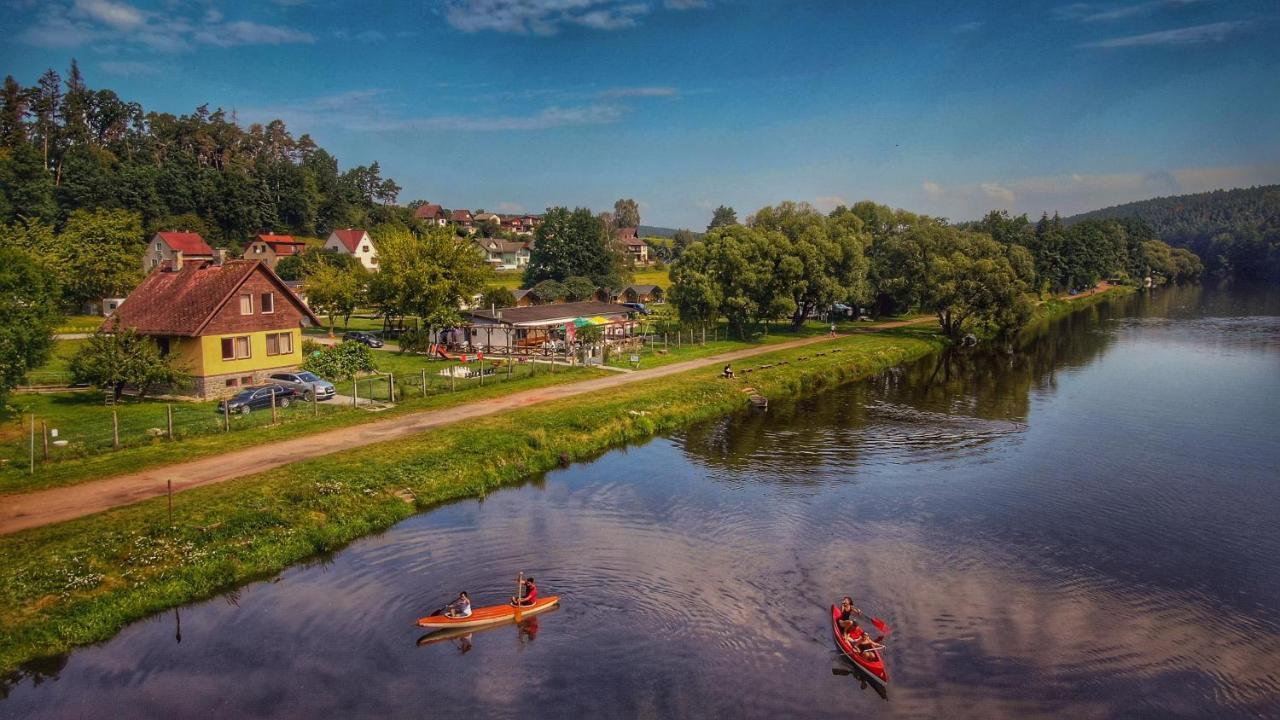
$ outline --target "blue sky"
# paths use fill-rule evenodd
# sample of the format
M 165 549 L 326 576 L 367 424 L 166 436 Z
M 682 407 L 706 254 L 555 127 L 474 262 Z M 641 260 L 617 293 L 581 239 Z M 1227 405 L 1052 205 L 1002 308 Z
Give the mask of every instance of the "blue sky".
M 295 134 L 308 132 L 347 167 L 376 161 L 405 188 L 400 200 L 425 199 L 451 207 L 536 211 L 558 204 L 605 209 L 623 195 L 640 201 L 644 223 L 701 228 L 717 204 L 733 205 L 741 214 L 784 199 L 808 201 L 823 208 L 864 198 L 954 219 L 972 219 L 993 208 L 1070 213 L 1162 194 L 1280 181 L 1280 5 L 1273 0 L 1119 0 L 1115 2 L 796 2 L 737 0 L 453 0 L 412 2 L 293 0 L 234 3 L 121 0 L 0 0 L 0 69 L 29 85 L 48 66 L 63 71 L 75 56 L 93 87 L 110 87 L 150 109 L 184 113 L 203 103 L 235 110 L 242 122 L 283 118 Z

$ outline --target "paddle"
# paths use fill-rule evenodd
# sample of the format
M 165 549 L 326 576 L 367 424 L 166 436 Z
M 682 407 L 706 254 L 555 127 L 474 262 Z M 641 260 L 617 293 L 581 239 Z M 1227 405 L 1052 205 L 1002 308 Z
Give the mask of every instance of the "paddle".
M 515 606 L 514 619 L 516 623 L 519 623 L 521 619 L 521 602 L 523 586 L 523 571 L 520 570 L 517 581 L 517 591 L 515 597 Z
M 860 609 L 855 609 L 857 615 L 870 621 L 874 627 L 876 627 L 884 636 L 888 636 L 891 632 L 891 630 L 883 620 L 873 617 L 865 615 Z

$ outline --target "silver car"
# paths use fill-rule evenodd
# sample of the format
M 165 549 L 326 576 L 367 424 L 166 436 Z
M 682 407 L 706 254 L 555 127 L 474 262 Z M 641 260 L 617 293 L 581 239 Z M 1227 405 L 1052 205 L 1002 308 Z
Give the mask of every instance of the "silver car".
M 313 398 L 321 401 L 328 400 L 334 397 L 336 393 L 335 385 L 310 372 L 304 371 L 297 372 L 284 372 L 272 374 L 270 378 L 271 382 L 291 388 L 299 395 L 309 402 Z

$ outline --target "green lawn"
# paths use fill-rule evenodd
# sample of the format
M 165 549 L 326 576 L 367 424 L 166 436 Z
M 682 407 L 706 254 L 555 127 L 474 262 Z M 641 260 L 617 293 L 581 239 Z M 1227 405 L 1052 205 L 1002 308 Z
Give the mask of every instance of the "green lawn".
M 598 369 L 557 367 L 553 374 L 547 366 L 525 367 L 508 379 L 504 371 L 485 378 L 483 386 L 476 380 L 457 380 L 451 388 L 447 378 L 431 375 L 426 396 L 421 391 L 418 369 L 437 370 L 451 363 L 378 350 L 376 357 L 381 370 L 397 373 L 397 405 L 376 414 L 333 401 L 316 403 L 317 418 L 310 403 L 299 403 L 278 411 L 278 423 L 272 426 L 270 410 L 255 410 L 247 416 L 233 415 L 230 433 L 223 430 L 214 402 L 174 402 L 175 442 L 155 436 L 167 428 L 164 401 L 126 399 L 117 409 L 122 449 L 113 451 L 112 410 L 99 390 L 45 394 L 11 394 L 8 409 L 0 409 L 0 494 L 66 485 L 198 458 L 244 447 L 387 418 L 397 414 L 447 407 L 523 390 L 582 380 L 606 372 Z M 61 448 L 51 446 L 50 462 L 43 461 L 42 422 L 71 444 Z M 35 474 L 29 474 L 30 414 L 34 413 L 37 431 L 37 461 Z M 375 399 L 386 399 L 386 382 L 375 380 Z M 349 389 L 350 383 L 339 383 L 339 390 Z M 361 397 L 368 389 L 362 380 Z
M 61 334 L 80 333 L 92 333 L 99 329 L 104 321 L 104 317 L 93 315 L 70 315 L 63 318 L 62 322 L 55 328 L 55 333 Z
M 335 335 L 340 335 L 349 330 L 369 331 L 371 332 L 383 330 L 383 317 L 367 314 L 360 314 L 351 316 L 349 324 L 344 324 L 343 318 L 335 318 L 335 326 L 334 331 Z M 329 332 L 327 316 L 320 316 L 320 320 L 326 324 L 322 327 L 308 327 L 303 329 L 304 335 L 314 335 L 327 336 Z
M 670 283 L 667 269 L 658 270 L 649 268 L 636 270 L 633 274 L 633 279 L 627 284 L 635 284 L 642 285 L 646 284 L 657 285 L 667 289 Z M 523 271 L 494 271 L 493 277 L 487 284 L 505 287 L 512 290 L 519 288 L 523 280 Z
M 75 340 L 55 340 L 50 358 L 42 365 L 28 372 L 26 378 L 26 384 L 34 385 L 59 386 L 70 384 L 71 380 L 69 364 L 72 358 L 87 341 L 82 339 Z

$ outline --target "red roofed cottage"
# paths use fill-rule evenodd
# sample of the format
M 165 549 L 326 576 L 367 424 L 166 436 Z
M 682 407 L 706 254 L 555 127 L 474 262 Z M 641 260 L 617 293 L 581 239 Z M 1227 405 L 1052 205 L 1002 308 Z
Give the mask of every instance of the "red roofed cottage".
M 143 259 L 143 272 L 148 272 L 154 268 L 163 264 L 180 264 L 187 261 L 198 262 L 214 260 L 214 251 L 198 233 L 190 232 L 166 231 L 168 232 L 157 232 L 152 238 Z
M 192 374 L 196 397 L 214 398 L 232 394 L 242 386 L 260 383 L 271 373 L 301 364 L 301 327 L 321 324 L 318 319 L 270 268 L 260 261 L 238 260 L 221 264 L 184 262 L 179 269 L 166 265 L 149 274 L 102 327 L 109 332 L 118 320 L 121 328 L 131 328 L 155 341 L 164 355 L 176 357 L 176 364 Z
M 291 235 L 259 234 L 255 239 L 246 249 L 244 255 L 245 259 L 261 260 L 274 270 L 280 258 L 301 254 L 305 248 L 305 243 L 294 239 Z
M 325 249 L 342 254 L 354 256 L 366 269 L 376 271 L 378 267 L 377 250 L 368 233 L 362 229 L 347 228 L 333 231 L 325 243 Z

